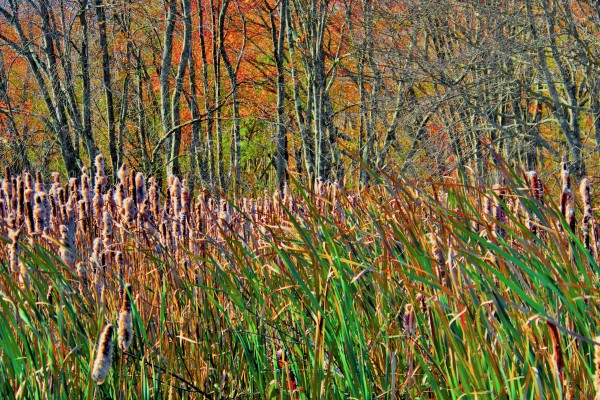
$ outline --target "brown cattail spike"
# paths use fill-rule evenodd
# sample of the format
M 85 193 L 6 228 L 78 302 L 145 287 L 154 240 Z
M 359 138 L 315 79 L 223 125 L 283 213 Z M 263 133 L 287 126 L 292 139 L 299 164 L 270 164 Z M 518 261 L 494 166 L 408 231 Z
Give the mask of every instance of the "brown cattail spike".
M 594 386 L 596 391 L 595 400 L 600 400 L 600 345 L 595 345 L 594 370 Z M 600 343 L 600 335 L 593 340 L 597 343 Z
M 92 372 L 92 379 L 99 385 L 103 383 L 109 373 L 112 362 L 113 346 L 112 340 L 113 332 L 113 324 L 107 324 L 104 328 L 99 339 Z
M 590 225 L 592 217 L 592 206 L 590 192 L 590 180 L 586 177 L 581 181 L 580 188 L 580 194 L 582 198 L 584 206 L 584 210 L 582 222 L 583 241 L 586 249 L 591 253 L 590 232 Z
M 547 325 L 549 329 L 553 350 L 552 360 L 553 360 L 555 371 L 558 377 L 561 387 L 564 387 L 564 358 L 559 334 L 558 329 L 554 323 L 547 321 Z
M 508 222 L 506 211 L 503 204 L 506 199 L 506 191 L 501 185 L 497 184 L 493 186 L 493 190 L 496 195 L 494 211 L 495 224 L 496 224 L 495 232 L 498 237 L 506 238 L 507 233 L 503 226 L 507 224 Z
M 128 283 L 124 288 L 122 296 L 121 307 L 118 326 L 118 341 L 119 347 L 122 351 L 126 351 L 130 346 L 133 336 L 131 308 L 131 303 L 130 296 L 132 296 L 132 286 Z
M 416 332 L 416 319 L 414 309 L 412 304 L 408 303 L 405 307 L 405 312 L 403 318 L 403 324 L 404 332 L 407 336 L 412 337 Z

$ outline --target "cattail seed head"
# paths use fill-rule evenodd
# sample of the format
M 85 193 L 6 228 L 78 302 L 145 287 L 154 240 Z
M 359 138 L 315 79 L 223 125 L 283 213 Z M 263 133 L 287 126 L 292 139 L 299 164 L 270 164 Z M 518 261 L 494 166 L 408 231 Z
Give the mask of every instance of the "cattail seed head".
M 552 344 L 553 352 L 552 358 L 554 365 L 555 371 L 562 386 L 564 383 L 564 360 L 561 343 L 560 342 L 560 337 L 557 326 L 547 320 L 547 325 L 549 329 Z
M 31 285 L 29 278 L 27 266 L 22 262 L 20 262 L 19 265 L 19 285 L 22 290 L 24 290 Z
M 33 212 L 34 226 L 34 231 L 38 234 L 43 233 L 48 225 L 48 223 L 46 220 L 47 215 L 45 202 L 46 194 L 42 192 L 38 192 L 35 196 L 35 204 Z
M 119 170 L 117 174 L 117 178 L 118 177 L 121 184 L 126 185 L 128 176 L 128 173 L 126 164 L 123 164 Z
M 172 215 L 176 217 L 178 216 L 181 210 L 181 183 L 177 177 L 174 176 L 170 179 L 171 183 L 170 188 L 172 209 L 173 214 Z
M 130 298 L 133 294 L 131 285 L 127 284 L 124 289 L 122 295 L 121 307 L 118 326 L 118 341 L 119 347 L 122 351 L 126 351 L 130 346 L 133 336 L 131 308 L 131 302 Z
M 600 400 L 600 345 L 595 345 L 594 360 L 594 385 L 596 392 L 595 400 Z M 600 343 L 600 335 L 593 340 L 597 343 Z
M 587 223 L 592 214 L 592 206 L 590 192 L 590 182 L 587 177 L 582 180 L 580 186 L 580 194 L 582 198 L 584 205 L 584 219 Z
M 563 188 L 571 188 L 571 180 L 569 171 L 566 162 L 562 162 L 561 165 L 561 176 L 562 184 Z
M 414 309 L 412 304 L 408 303 L 405 307 L 405 311 L 403 317 L 403 324 L 404 332 L 407 336 L 412 337 L 416 332 L 416 319 Z
M 496 227 L 495 229 L 496 235 L 505 239 L 507 234 L 505 230 L 502 226 L 507 224 L 508 220 L 506 212 L 502 203 L 506 201 L 506 192 L 502 186 L 498 184 L 493 186 L 493 190 L 497 196 L 495 201 L 494 212 L 494 217 L 496 221 Z
M 45 192 L 45 190 L 41 172 L 39 171 L 40 170 L 36 171 L 36 178 L 35 191 L 38 192 Z
M 113 220 L 111 215 L 108 211 L 104 211 L 103 216 L 103 226 L 102 235 L 103 239 L 105 242 L 111 239 L 113 234 Z
M 102 154 L 98 154 L 95 159 L 96 175 L 97 176 L 105 176 L 105 165 L 104 158 Z
M 123 202 L 126 197 L 125 192 L 125 186 L 123 183 L 119 183 L 116 188 L 116 192 L 115 193 L 114 198 L 117 208 L 121 209 L 123 206 Z
M 112 340 L 113 332 L 113 324 L 107 324 L 104 328 L 99 339 L 92 372 L 92 379 L 99 385 L 103 383 L 109 373 L 112 362 L 113 346 Z
M 143 173 L 139 172 L 138 172 L 135 177 L 135 185 L 136 199 L 138 204 L 140 204 L 144 203 L 147 197 L 146 186 L 145 178 L 144 177 Z
M 129 226 L 133 225 L 136 220 L 136 207 L 134 199 L 131 197 L 127 197 L 123 202 L 122 213 L 123 221 Z
M 79 262 L 78 264 L 77 262 L 77 269 L 76 267 L 78 277 L 79 279 L 80 287 L 83 288 L 88 286 L 88 278 L 86 269 L 83 263 Z

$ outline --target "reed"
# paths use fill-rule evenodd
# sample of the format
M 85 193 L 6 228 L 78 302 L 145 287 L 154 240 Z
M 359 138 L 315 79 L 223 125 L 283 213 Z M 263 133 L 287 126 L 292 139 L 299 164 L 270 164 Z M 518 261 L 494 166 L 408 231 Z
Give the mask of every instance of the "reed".
M 598 335 L 597 283 L 600 279 L 594 248 L 598 245 L 593 193 L 585 178 L 579 187 L 583 206 L 579 226 L 572 225 L 579 215 L 568 174 L 561 171 L 561 189 L 545 187 L 537 173 L 519 174 L 504 170 L 505 181 L 496 186 L 468 185 L 452 179 L 432 184 L 380 175 L 372 186 L 357 192 L 319 179 L 311 190 L 291 180 L 279 191 L 233 200 L 219 197 L 209 189 L 192 191 L 185 179 L 169 178 L 162 193 L 157 181 L 124 166 L 113 185 L 108 183 L 100 156 L 92 171 L 65 182 L 56 174 L 46 186 L 37 174 L 4 175 L 0 187 L 0 253 L 4 261 L 0 266 L 0 398 L 14 398 L 18 392 L 25 398 L 169 398 L 293 398 L 362 399 L 385 398 L 594 398 L 598 377 L 590 338 Z M 94 349 L 100 321 L 116 320 L 104 328 Z M 120 365 L 110 372 L 113 355 Z

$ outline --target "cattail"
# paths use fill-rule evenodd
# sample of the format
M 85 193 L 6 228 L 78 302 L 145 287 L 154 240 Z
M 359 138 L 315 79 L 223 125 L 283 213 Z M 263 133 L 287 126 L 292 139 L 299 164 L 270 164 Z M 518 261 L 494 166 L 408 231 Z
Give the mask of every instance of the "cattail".
M 567 204 L 569 197 L 572 197 L 572 193 L 570 177 L 565 161 L 561 165 L 561 170 L 562 190 L 560 202 L 560 211 L 562 215 L 566 218 L 566 210 Z
M 444 257 L 443 250 L 440 244 L 441 239 L 439 237 L 436 233 L 430 233 L 428 234 L 431 246 L 431 250 L 437 265 L 438 276 L 443 286 L 446 276 L 444 267 L 445 265 L 445 261 Z
M 36 178 L 35 191 L 39 193 L 40 192 L 45 192 L 44 184 L 43 181 L 42 176 L 40 170 L 36 171 Z
M 123 202 L 123 206 L 121 210 L 122 212 L 122 216 L 123 220 L 128 227 L 132 226 L 136 220 L 136 207 L 134 199 L 131 197 L 127 197 Z
M 495 230 L 496 235 L 505 239 L 507 234 L 505 230 L 502 225 L 506 225 L 508 221 L 506 212 L 502 203 L 505 202 L 505 196 L 506 192 L 500 185 L 496 184 L 493 188 L 494 193 L 495 191 L 496 197 L 494 211 L 494 215 L 496 227 Z
M 594 360 L 595 371 L 594 376 L 594 385 L 596 392 L 595 400 L 600 400 L 600 345 L 597 344 L 595 345 Z M 593 340 L 597 343 L 600 343 L 600 335 Z
M 22 290 L 24 290 L 31 285 L 29 278 L 27 267 L 23 262 L 19 262 L 19 285 Z
M 16 201 L 17 209 L 17 220 L 19 225 L 24 222 L 25 214 L 25 196 L 24 192 L 25 190 L 23 182 L 21 178 L 22 177 L 18 177 L 16 182 L 17 190 L 17 197 Z
M 77 193 L 72 193 L 65 207 L 65 214 L 66 218 L 63 222 L 67 228 L 67 239 L 70 244 L 74 245 L 75 241 L 76 231 L 76 211 L 78 206 Z
M 543 204 L 543 187 L 541 181 L 538 176 L 537 171 L 529 171 L 526 173 L 532 197 L 536 200 Z M 529 230 L 536 236 L 538 232 L 538 228 L 536 224 L 537 218 L 528 213 L 526 223 Z
M 114 196 L 114 192 L 112 188 L 111 188 L 105 193 L 103 202 L 105 207 L 104 208 L 103 212 L 109 212 L 113 214 L 117 213 L 116 212 L 116 208 L 117 208 Z
M 103 214 L 103 222 L 102 237 L 105 245 L 108 247 L 112 238 L 113 234 L 113 220 L 111 215 L 109 212 L 105 211 Z
M 90 258 L 90 261 L 94 267 L 99 266 L 100 266 L 101 259 L 101 255 L 103 248 L 103 243 L 102 239 L 98 238 L 93 239 L 92 254 Z
M 61 215 L 62 214 L 61 218 L 67 218 L 64 214 L 64 207 L 66 204 L 66 191 L 64 188 L 60 187 L 57 189 L 56 196 L 56 202 L 60 211 Z
M 132 197 L 137 204 L 136 193 L 136 174 L 135 170 L 131 170 L 128 179 L 127 196 Z
M 81 193 L 83 200 L 85 204 L 85 209 L 86 213 L 90 212 L 91 208 L 92 198 L 92 193 L 87 173 L 82 172 L 81 179 Z M 80 218 L 84 218 L 81 215 Z M 88 214 L 84 216 L 89 216 Z
M 46 194 L 42 192 L 38 192 L 35 196 L 35 204 L 33 212 L 34 226 L 34 230 L 36 234 L 41 234 L 47 230 L 48 225 L 46 207 L 45 203 L 46 201 Z
M 49 304 L 52 305 L 54 301 L 54 293 L 55 291 L 54 286 L 50 286 L 46 294 L 46 299 Z
M 123 202 L 126 197 L 125 192 L 125 186 L 123 183 L 119 183 L 116 188 L 116 192 L 114 196 L 114 198 L 117 208 L 122 209 L 123 205 Z
M 119 170 L 117 174 L 118 179 L 121 184 L 126 185 L 127 181 L 128 173 L 126 164 L 123 164 Z
M 565 203 L 565 217 L 566 221 L 572 232 L 574 232 L 576 224 L 575 215 L 574 200 L 574 196 L 572 190 L 568 188 L 565 198 L 566 198 Z
M 77 220 L 77 226 L 79 230 L 79 231 L 84 233 L 88 231 L 87 226 L 88 220 L 86 216 L 87 215 L 86 204 L 85 199 L 84 201 L 83 199 L 78 202 L 77 207 L 78 214 L 79 216 Z
M 78 179 L 76 178 L 70 178 L 69 181 L 68 185 L 69 191 L 69 196 L 71 197 L 76 196 L 76 201 L 80 200 L 79 199 L 79 188 Z
M 125 265 L 123 253 L 120 251 L 116 251 L 115 254 L 115 262 L 116 268 L 118 272 L 119 280 L 122 283 L 124 279 Z
M 60 180 L 60 174 L 56 172 L 51 173 L 52 182 L 53 182 L 51 186 L 50 193 L 54 196 L 58 198 L 59 194 L 58 195 L 58 191 L 62 186 Z
M 150 211 L 153 213 L 154 217 L 158 217 L 160 208 L 160 194 L 157 182 L 152 176 L 148 181 L 150 188 L 148 192 L 148 196 L 150 204 Z
M 171 199 L 171 204 L 173 208 L 172 211 L 172 215 L 176 217 L 178 216 L 181 210 L 181 185 L 179 179 L 174 176 L 170 179 L 171 183 L 170 187 Z
M 219 232 L 219 236 L 221 240 L 224 240 L 224 233 L 226 233 L 231 225 L 231 216 L 227 209 L 227 203 L 225 199 L 221 199 L 220 201 L 218 213 L 218 225 L 220 229 Z
M 584 212 L 582 222 L 582 229 L 584 238 L 583 242 L 586 249 L 591 252 L 590 235 L 590 224 L 592 216 L 592 206 L 590 192 L 590 180 L 586 177 L 581 181 L 580 188 L 580 192 L 584 205 Z
M 19 272 L 18 263 L 20 249 L 19 242 L 19 237 L 21 233 L 21 229 L 17 229 L 9 228 L 9 239 L 11 240 L 10 247 L 10 261 L 9 259 L 10 269 L 14 272 Z M 16 221 L 12 218 L 10 219 L 14 222 L 10 225 L 14 225 Z
M 24 187 L 26 189 L 32 189 L 34 188 L 33 181 L 31 174 L 29 172 L 25 171 L 23 175 Z
M 96 175 L 96 181 L 95 183 L 101 193 L 104 191 L 107 181 L 105 173 L 105 165 L 104 158 L 102 154 L 98 154 L 95 159 Z
M 33 211 L 34 205 L 34 190 L 30 188 L 26 188 L 24 192 L 26 218 L 26 220 L 28 231 L 31 235 L 35 231 L 34 224 L 34 209 Z
M 190 194 L 189 189 L 187 184 L 187 180 L 184 179 L 182 183 L 181 194 L 181 213 L 183 213 L 187 216 L 189 214 L 191 206 L 190 205 Z
M 6 197 L 9 201 L 12 199 L 13 193 L 13 188 L 12 181 L 10 173 L 10 169 L 7 165 L 5 168 L 5 179 L 4 179 L 2 184 L 2 188 Z
M 72 268 L 74 265 L 75 257 L 72 250 L 73 248 L 72 241 L 70 241 L 68 229 L 66 225 L 60 225 L 59 229 L 61 246 L 59 250 L 59 254 L 64 263 Z
M 98 385 L 102 384 L 108 375 L 112 363 L 113 345 L 112 341 L 113 331 L 113 324 L 107 324 L 104 328 L 99 339 L 92 372 L 92 379 L 97 382 Z
M 554 324 L 547 320 L 547 325 L 549 329 L 553 350 L 553 354 L 552 358 L 556 374 L 562 387 L 564 384 L 564 366 L 565 366 L 558 328 Z
M 190 202 L 190 195 L 186 180 L 183 180 L 181 192 L 181 210 L 179 215 L 179 219 L 181 224 L 181 228 L 183 237 L 186 238 L 188 234 L 188 220 L 191 207 Z
M 290 199 L 290 195 L 289 186 L 287 180 L 285 180 L 283 186 L 283 200 L 286 207 L 289 208 L 290 204 L 289 205 Z
M 416 319 L 414 311 L 412 304 L 408 303 L 405 307 L 405 312 L 403 316 L 403 324 L 404 332 L 407 336 L 412 337 L 416 332 Z
M 145 178 L 144 177 L 143 173 L 139 172 L 138 172 L 135 177 L 135 186 L 136 200 L 138 204 L 138 206 L 144 203 L 147 197 L 146 186 Z
M 133 294 L 131 285 L 127 284 L 123 290 L 119 320 L 118 325 L 118 341 L 119 347 L 122 351 L 126 351 L 130 346 L 133 336 L 131 308 L 131 302 L 130 298 Z
M 102 192 L 102 186 L 97 178 L 94 191 L 94 195 L 92 200 L 94 215 L 99 216 L 101 215 L 104 207 L 104 198 Z
M 81 290 L 83 293 L 83 289 L 88 286 L 88 278 L 86 269 L 83 263 L 79 262 L 77 265 L 76 269 L 78 278 L 79 278 L 79 282 Z

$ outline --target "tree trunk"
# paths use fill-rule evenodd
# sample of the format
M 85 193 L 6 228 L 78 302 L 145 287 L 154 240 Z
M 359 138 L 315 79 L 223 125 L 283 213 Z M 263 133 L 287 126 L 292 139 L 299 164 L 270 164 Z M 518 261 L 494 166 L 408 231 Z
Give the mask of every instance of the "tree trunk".
M 120 166 L 118 164 L 119 157 L 118 156 L 113 99 L 111 76 L 110 55 L 109 56 L 106 24 L 105 7 L 102 0 L 95 0 L 95 5 L 96 15 L 98 22 L 99 37 L 102 56 L 103 84 L 104 93 L 106 101 L 106 110 L 108 125 L 109 151 L 112 169 L 112 173 L 113 183 L 116 179 L 116 174 Z
M 183 88 L 183 83 L 185 74 L 191 54 L 191 40 L 192 34 L 191 11 L 191 4 L 190 0 L 182 0 L 182 5 L 184 28 L 183 48 L 182 49 L 175 82 L 175 86 L 172 99 L 172 116 L 173 126 L 178 126 L 180 123 L 180 99 Z M 171 175 L 180 176 L 181 172 L 180 169 L 179 156 L 181 141 L 181 129 L 177 129 L 172 136 L 169 156 L 167 162 L 167 175 Z

